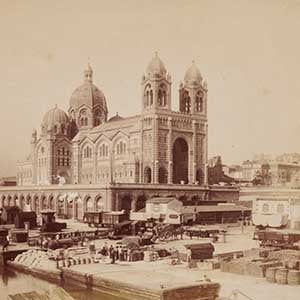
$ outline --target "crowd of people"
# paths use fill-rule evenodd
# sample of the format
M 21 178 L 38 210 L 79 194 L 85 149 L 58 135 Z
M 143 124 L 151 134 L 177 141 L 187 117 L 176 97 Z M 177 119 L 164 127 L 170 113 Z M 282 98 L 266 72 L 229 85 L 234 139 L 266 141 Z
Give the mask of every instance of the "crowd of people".
M 102 260 L 106 262 L 110 261 L 112 265 L 113 264 L 118 261 L 123 262 L 129 261 L 133 261 L 134 259 L 134 255 L 138 250 L 130 248 L 129 248 L 125 245 L 119 244 L 121 245 L 108 245 L 107 241 L 104 244 L 100 249 L 96 250 L 95 245 L 93 241 L 90 241 L 88 246 L 91 257 L 95 260 Z M 143 259 L 142 256 L 141 259 Z

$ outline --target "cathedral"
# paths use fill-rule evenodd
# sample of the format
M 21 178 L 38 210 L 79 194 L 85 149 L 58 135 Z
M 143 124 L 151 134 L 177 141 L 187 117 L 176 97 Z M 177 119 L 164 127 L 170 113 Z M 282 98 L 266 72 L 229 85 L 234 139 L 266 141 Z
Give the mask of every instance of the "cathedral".
M 17 170 L 17 186 L 24 186 L 51 185 L 61 183 L 76 185 L 132 183 L 137 184 L 182 184 L 207 185 L 207 85 L 194 61 L 188 69 L 179 87 L 179 111 L 172 111 L 171 83 L 171 77 L 159 56 L 155 54 L 142 77 L 141 84 L 141 109 L 140 114 L 129 117 L 118 115 L 108 118 L 108 106 L 104 93 L 93 82 L 93 71 L 89 63 L 84 72 L 83 84 L 74 90 L 70 98 L 68 111 L 66 112 L 56 106 L 48 111 L 43 117 L 39 135 L 35 129 L 31 137 L 31 151 L 26 161 L 18 163 Z

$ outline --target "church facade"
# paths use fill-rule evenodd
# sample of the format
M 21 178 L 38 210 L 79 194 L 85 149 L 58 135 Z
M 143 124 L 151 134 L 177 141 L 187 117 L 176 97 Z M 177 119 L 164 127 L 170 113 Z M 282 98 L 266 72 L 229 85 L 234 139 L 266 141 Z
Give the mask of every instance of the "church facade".
M 68 113 L 56 107 L 47 112 L 42 120 L 40 135 L 34 129 L 31 139 L 31 153 L 26 161 L 18 163 L 17 170 L 17 186 L 46 186 L 61 182 L 74 185 L 117 184 L 184 184 L 205 186 L 207 181 L 207 86 L 194 62 L 186 72 L 183 81 L 179 87 L 179 111 L 172 111 L 171 83 L 171 77 L 157 53 L 150 62 L 142 78 L 141 85 L 141 114 L 124 118 L 118 114 L 108 119 L 108 108 L 106 99 L 103 92 L 93 83 L 93 71 L 90 65 L 84 71 L 84 82 L 71 95 Z

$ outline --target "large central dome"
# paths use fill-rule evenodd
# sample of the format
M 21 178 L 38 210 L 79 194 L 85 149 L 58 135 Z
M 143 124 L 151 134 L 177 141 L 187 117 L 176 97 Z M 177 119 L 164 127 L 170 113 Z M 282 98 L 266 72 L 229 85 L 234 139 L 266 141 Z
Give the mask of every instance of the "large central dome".
M 89 63 L 87 67 L 84 71 L 84 84 L 75 89 L 70 99 L 70 107 L 77 111 L 81 106 L 85 105 L 93 109 L 98 106 L 101 111 L 105 114 L 107 114 L 107 106 L 105 97 L 103 93 L 97 86 L 93 84 L 93 71 Z
M 90 65 L 88 63 L 88 67 L 84 71 L 84 83 L 74 90 L 70 99 L 70 105 L 69 112 L 71 121 L 76 123 L 78 129 L 83 128 L 91 128 L 99 125 L 107 120 L 108 111 L 105 97 L 103 93 L 97 86 L 93 84 L 93 71 Z
M 85 82 L 84 84 L 80 86 L 73 92 L 71 97 L 70 100 L 70 106 L 75 109 L 77 109 L 84 105 L 86 105 L 92 108 L 98 105 L 102 108 L 103 111 L 107 112 L 107 108 L 106 101 L 105 97 L 102 91 L 96 86 L 92 83 L 88 82 Z

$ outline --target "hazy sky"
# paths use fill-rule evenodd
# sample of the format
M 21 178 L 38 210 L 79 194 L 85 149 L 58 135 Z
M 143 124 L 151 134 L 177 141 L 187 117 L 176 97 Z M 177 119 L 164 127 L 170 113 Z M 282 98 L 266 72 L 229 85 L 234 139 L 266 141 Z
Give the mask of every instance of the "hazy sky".
M 292 0 L 242 0 L 196 1 L 157 0 L 57 1 L 0 0 L 0 97 L 1 101 L 0 134 L 1 143 L 0 154 L 0 176 L 14 175 L 16 161 L 24 159 L 29 153 L 31 130 L 36 127 L 40 132 L 40 125 L 44 114 L 56 104 L 66 111 L 72 91 L 82 83 L 84 70 L 89 56 L 94 70 L 94 82 L 106 95 L 110 116 L 117 111 L 124 116 L 140 113 L 141 95 L 140 83 L 142 75 L 154 52 L 158 51 L 172 77 L 172 97 L 173 109 L 178 107 L 178 86 L 191 62 L 194 58 L 208 84 L 209 136 L 209 156 L 221 154 L 225 163 L 235 163 L 252 157 L 253 153 L 262 152 L 274 154 L 285 152 L 300 152 L 300 99 L 299 68 L 300 42 L 299 38 L 300 18 L 300 1 Z

